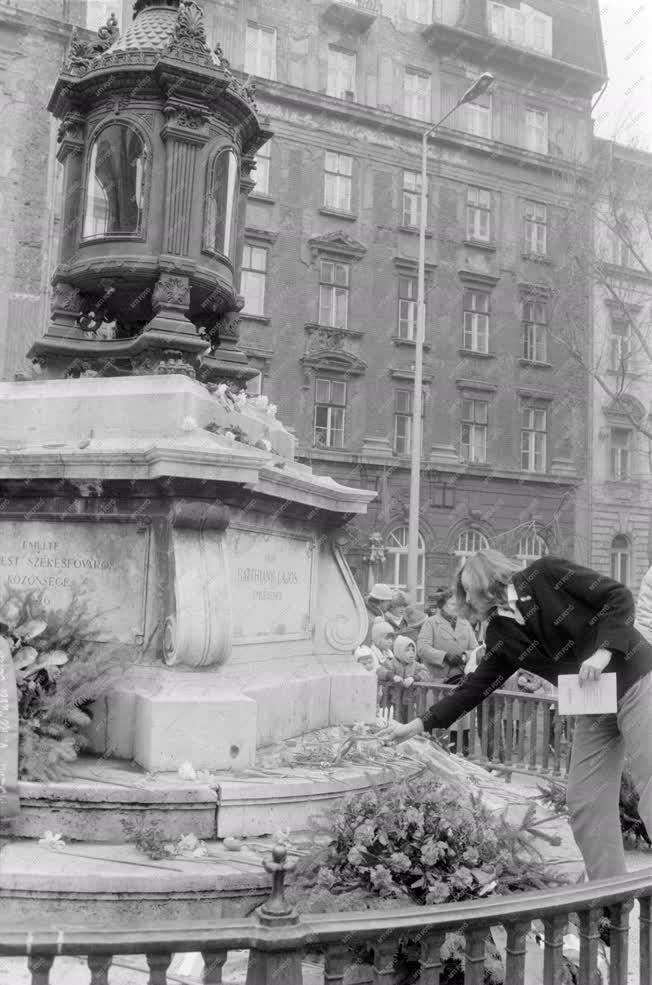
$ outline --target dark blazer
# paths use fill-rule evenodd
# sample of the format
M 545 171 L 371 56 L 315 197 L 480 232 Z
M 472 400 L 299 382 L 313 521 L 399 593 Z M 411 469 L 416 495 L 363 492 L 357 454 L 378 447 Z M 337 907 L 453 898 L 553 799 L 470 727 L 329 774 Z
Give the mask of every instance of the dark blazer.
M 624 585 L 606 576 L 566 560 L 553 557 L 543 557 L 514 575 L 513 582 L 519 597 L 519 608 L 525 620 L 524 626 L 509 617 L 495 613 L 490 616 L 486 632 L 486 656 L 476 671 L 469 675 L 457 689 L 429 709 L 423 717 L 424 729 L 447 728 L 461 716 L 478 705 L 491 693 L 502 686 L 515 671 L 522 669 L 530 671 L 555 685 L 559 674 L 577 674 L 581 663 L 601 647 L 611 650 L 613 655 L 606 671 L 617 674 L 617 691 L 619 700 L 633 683 L 652 670 L 652 646 L 634 627 L 635 609 L 632 594 Z

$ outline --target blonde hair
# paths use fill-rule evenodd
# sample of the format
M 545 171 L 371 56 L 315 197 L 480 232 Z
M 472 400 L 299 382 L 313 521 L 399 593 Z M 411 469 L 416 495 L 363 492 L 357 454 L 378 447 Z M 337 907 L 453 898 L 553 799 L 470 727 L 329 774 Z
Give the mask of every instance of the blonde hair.
M 468 618 L 479 615 L 467 599 L 467 592 L 461 581 L 462 573 L 466 575 L 471 596 L 483 598 L 486 602 L 488 610 L 507 603 L 507 587 L 516 572 L 521 571 L 521 565 L 495 549 L 484 549 L 468 558 L 458 573 L 455 582 L 455 592 L 460 613 Z

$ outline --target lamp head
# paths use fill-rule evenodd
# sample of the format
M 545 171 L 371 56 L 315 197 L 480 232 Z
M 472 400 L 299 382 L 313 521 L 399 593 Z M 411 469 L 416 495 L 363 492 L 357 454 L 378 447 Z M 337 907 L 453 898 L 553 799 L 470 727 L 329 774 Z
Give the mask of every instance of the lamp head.
M 472 102 L 487 91 L 491 86 L 494 80 L 494 76 L 490 73 L 483 73 L 466 91 L 460 100 L 460 104 Z

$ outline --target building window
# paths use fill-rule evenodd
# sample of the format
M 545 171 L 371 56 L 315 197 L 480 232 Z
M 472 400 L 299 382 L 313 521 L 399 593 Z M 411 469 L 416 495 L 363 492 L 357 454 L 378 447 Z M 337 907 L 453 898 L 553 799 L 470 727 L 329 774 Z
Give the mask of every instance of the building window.
M 543 154 L 548 154 L 548 112 L 531 108 L 526 108 L 525 114 L 526 149 Z
M 489 241 L 491 233 L 491 194 L 488 190 L 472 186 L 467 189 L 467 238 L 483 241 Z
M 630 428 L 612 427 L 610 431 L 610 479 L 624 481 L 631 479 L 631 456 L 632 432 Z
M 404 111 L 406 116 L 423 121 L 429 121 L 431 117 L 431 75 L 406 68 L 404 83 Z
M 489 294 L 485 292 L 468 290 L 463 292 L 463 349 L 487 353 L 488 349 L 489 327 Z
M 610 327 L 610 368 L 615 371 L 622 373 L 626 373 L 631 355 L 631 326 L 629 322 L 613 318 Z
M 547 303 L 543 301 L 530 301 L 522 301 L 523 351 L 523 358 L 528 361 L 545 363 L 547 359 Z
M 611 577 L 625 585 L 629 585 L 631 562 L 631 544 L 627 536 L 620 534 L 614 537 L 611 543 L 610 555 L 611 567 Z
M 324 167 L 324 206 L 335 210 L 351 212 L 353 158 L 347 155 L 326 151 Z
M 547 206 L 529 201 L 525 203 L 524 218 L 524 252 L 538 256 L 545 256 L 547 252 Z
M 320 267 L 319 324 L 346 330 L 348 323 L 349 287 L 350 275 L 350 267 L 346 264 L 334 261 L 321 260 Z
M 406 226 L 415 227 L 419 226 L 420 222 L 421 188 L 421 176 L 419 172 L 403 171 L 402 215 L 402 225 Z
M 486 463 L 488 419 L 488 402 L 484 400 L 468 398 L 463 398 L 461 414 L 461 457 L 463 461 L 470 463 Z
M 269 195 L 270 185 L 271 145 L 271 140 L 268 140 L 258 151 L 255 157 L 256 167 L 252 174 L 255 181 L 255 185 L 251 194 Z
M 346 383 L 334 380 L 317 378 L 315 384 L 314 439 L 314 446 L 334 448 L 342 448 L 344 444 L 344 433 L 346 398 Z
M 252 23 L 248 23 L 246 32 L 245 69 L 246 73 L 273 80 L 276 76 L 276 29 L 263 27 Z
M 407 0 L 407 8 L 406 12 L 407 18 L 413 21 L 427 24 L 432 21 L 433 4 L 433 0 Z
M 355 99 L 356 85 L 356 54 L 329 45 L 328 51 L 327 94 L 340 99 Z
M 492 102 L 490 93 L 486 93 L 465 106 L 466 118 L 466 129 L 469 134 L 488 139 L 491 139 L 492 133 Z
M 540 535 L 534 532 L 530 532 L 521 536 L 518 543 L 516 557 L 521 562 L 523 567 L 525 567 L 543 556 L 548 555 L 548 549 L 546 543 Z
M 495 2 L 490 2 L 490 30 L 493 35 L 507 42 L 548 54 L 552 54 L 552 21 L 550 17 L 527 7 L 523 10 Z
M 458 538 L 455 550 L 455 555 L 458 559 L 458 569 L 469 558 L 481 550 L 485 550 L 489 548 L 489 542 L 483 533 L 476 529 L 470 529 L 461 532 Z
M 416 277 L 408 276 L 399 276 L 398 322 L 398 338 L 413 341 L 416 337 L 417 315 L 417 296 L 418 282 Z
M 408 586 L 408 527 L 399 527 L 390 533 L 386 539 L 385 548 L 385 560 L 383 568 L 383 581 L 396 590 L 406 591 Z M 425 547 L 423 537 L 419 533 L 417 559 L 417 571 L 416 604 L 422 605 L 424 601 Z
M 205 246 L 230 258 L 235 244 L 235 227 L 237 207 L 237 191 L 239 169 L 238 158 L 232 149 L 228 148 L 219 152 L 214 159 L 211 174 L 210 192 L 207 201 L 205 240 Z
M 93 142 L 88 173 L 83 232 L 84 238 L 118 235 L 133 235 L 142 232 L 147 154 L 144 142 L 138 133 L 129 126 L 117 123 L 106 126 Z
M 631 250 L 624 238 L 619 232 L 609 229 L 607 231 L 607 261 L 618 266 L 629 267 L 633 266 L 633 255 Z
M 521 418 L 521 467 L 524 471 L 541 473 L 546 471 L 547 459 L 547 409 L 535 405 L 527 404 L 522 407 Z
M 411 453 L 412 445 L 413 399 L 413 389 L 397 389 L 395 393 L 394 408 L 394 454 L 399 455 L 406 455 Z M 425 412 L 425 392 L 422 396 L 421 409 L 421 438 L 423 446 L 423 424 Z
M 253 246 L 245 245 L 243 251 L 241 278 L 241 292 L 245 300 L 244 313 L 264 316 L 265 308 L 265 296 L 267 261 L 267 249 Z

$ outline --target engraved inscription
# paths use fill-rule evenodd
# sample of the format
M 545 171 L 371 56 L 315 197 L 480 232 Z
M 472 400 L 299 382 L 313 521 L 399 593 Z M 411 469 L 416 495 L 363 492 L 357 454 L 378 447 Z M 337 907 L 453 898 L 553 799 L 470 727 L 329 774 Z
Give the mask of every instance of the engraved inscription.
M 44 520 L 4 520 L 0 525 L 0 594 L 3 599 L 13 593 L 40 592 L 45 604 L 56 609 L 67 608 L 75 595 L 82 593 L 88 598 L 102 625 L 103 634 L 124 642 L 136 642 L 143 636 L 144 602 L 149 532 L 139 532 L 134 524 L 80 522 L 67 524 Z
M 292 638 L 306 638 L 310 630 L 310 611 L 312 576 L 312 542 L 306 539 L 280 535 L 263 535 L 231 527 L 227 533 L 232 575 L 233 627 L 234 641 Z

